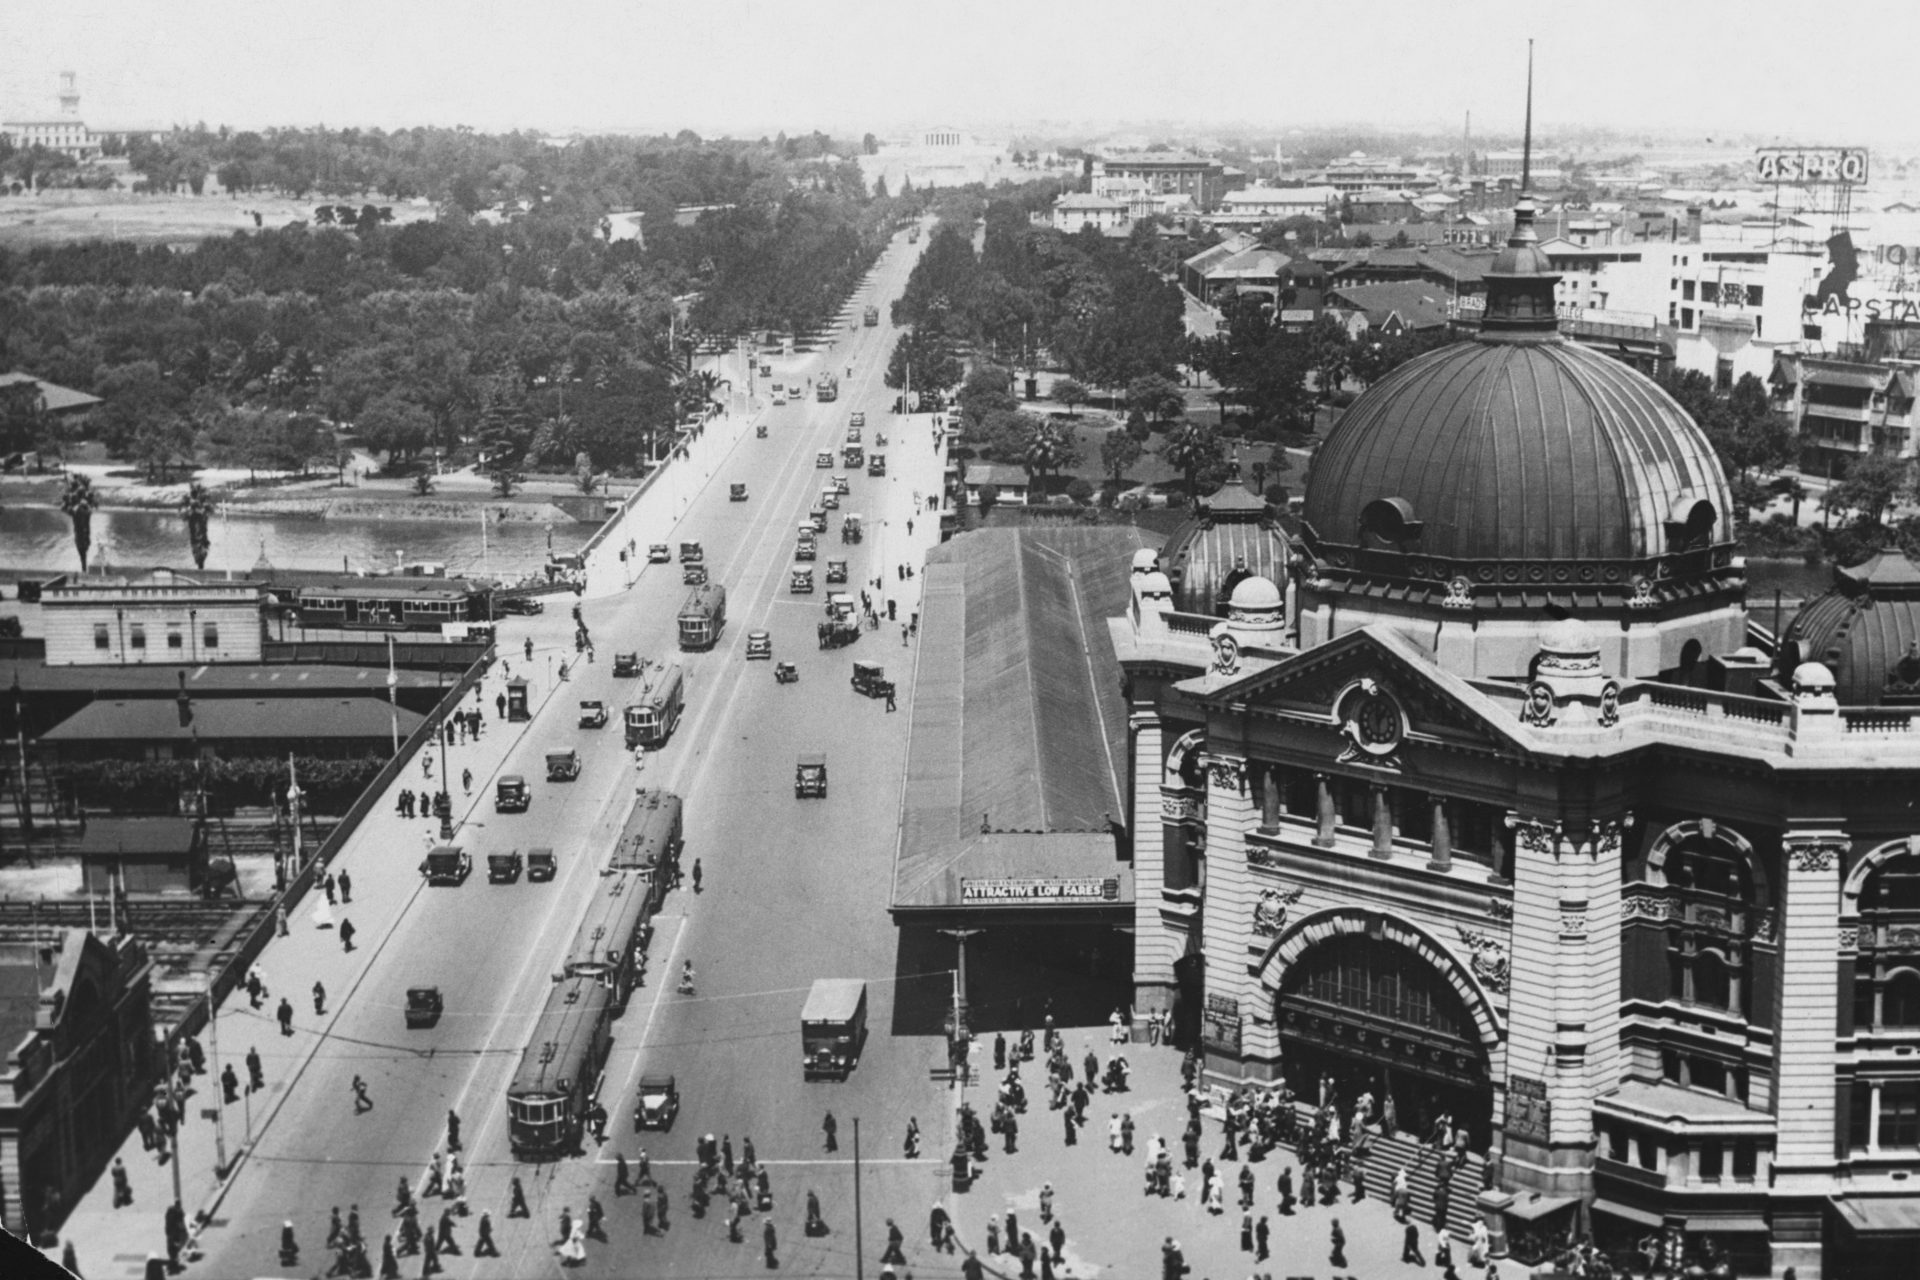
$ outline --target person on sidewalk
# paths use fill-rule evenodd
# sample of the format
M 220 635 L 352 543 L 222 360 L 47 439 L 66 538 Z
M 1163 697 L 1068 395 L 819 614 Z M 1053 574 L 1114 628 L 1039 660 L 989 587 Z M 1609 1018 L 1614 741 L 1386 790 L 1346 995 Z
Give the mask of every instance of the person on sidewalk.
M 338 877 L 338 885 L 342 903 L 351 904 L 351 877 L 343 868 Z
M 400 1270 L 391 1233 L 383 1236 L 382 1249 L 382 1257 L 379 1274 L 379 1280 L 400 1280 Z
M 113 1186 L 113 1197 L 112 1206 L 116 1209 L 133 1204 L 133 1194 L 128 1173 L 121 1158 L 116 1154 L 111 1167 Z
M 239 1080 L 232 1063 L 228 1062 L 223 1067 L 220 1079 L 223 1091 L 223 1099 L 225 1104 L 231 1104 L 239 1101 Z
M 906 1261 L 902 1249 L 904 1234 L 892 1217 L 886 1220 L 887 1226 L 887 1246 L 880 1259 L 881 1265 L 898 1264 L 904 1266 Z
M 360 1216 L 357 1204 L 351 1204 L 344 1231 L 345 1238 L 357 1246 L 365 1245 Z
M 474 1258 L 501 1256 L 493 1239 L 491 1217 L 487 1212 L 483 1211 L 478 1222 L 474 1254 Z
M 604 1227 L 604 1208 L 596 1197 L 590 1195 L 588 1199 L 586 1237 L 601 1242 L 608 1242 Z
M 775 1269 L 779 1266 L 776 1253 L 777 1247 L 777 1232 L 771 1216 L 764 1219 L 763 1230 L 764 1262 L 767 1269 Z
M 519 1176 L 514 1176 L 510 1182 L 510 1205 L 507 1216 L 511 1218 L 530 1218 L 530 1213 L 522 1184 Z
M 248 1093 L 264 1090 L 265 1085 L 262 1061 L 256 1047 L 251 1045 L 244 1059 L 249 1073 Z
M 315 1016 L 324 1016 L 326 994 L 324 986 L 317 979 L 313 986 L 312 992 Z
M 398 1180 L 395 1204 L 391 1214 L 396 1217 L 403 1217 L 413 1205 L 412 1187 L 406 1177 L 402 1176 Z
M 1270 1256 L 1270 1226 L 1266 1215 L 1261 1215 L 1255 1226 L 1255 1244 L 1256 1262 L 1265 1262 Z
M 357 1116 L 374 1108 L 368 1093 L 368 1086 L 362 1077 L 357 1074 L 353 1077 L 351 1086 L 354 1096 L 354 1111 Z
M 339 934 L 343 943 L 343 950 L 349 953 L 353 951 L 353 938 L 357 932 L 351 921 L 342 919 L 339 929 Z
M 453 1234 L 455 1225 L 452 1210 L 443 1208 L 437 1227 L 437 1252 L 458 1255 L 462 1252 L 458 1246 Z
M 1409 1221 L 1405 1226 L 1401 1261 L 1425 1267 L 1425 1259 L 1420 1248 L 1420 1235 L 1418 1225 Z
M 446 1121 L 446 1147 L 451 1152 L 456 1152 L 462 1149 L 461 1140 L 461 1122 L 456 1110 L 449 1109 Z
M 292 1025 L 294 1015 L 294 1011 L 288 999 L 283 997 L 278 1007 L 277 1016 L 282 1035 L 290 1037 L 294 1034 Z
M 1348 1265 L 1344 1252 L 1346 1238 L 1338 1218 L 1332 1220 L 1330 1231 L 1330 1249 L 1329 1260 L 1332 1267 L 1344 1269 Z
M 837 1123 L 833 1115 L 830 1111 L 825 1114 L 822 1126 L 825 1137 L 825 1150 L 830 1153 L 838 1151 L 837 1138 Z M 698 863 L 696 859 L 696 887 L 698 883 Z

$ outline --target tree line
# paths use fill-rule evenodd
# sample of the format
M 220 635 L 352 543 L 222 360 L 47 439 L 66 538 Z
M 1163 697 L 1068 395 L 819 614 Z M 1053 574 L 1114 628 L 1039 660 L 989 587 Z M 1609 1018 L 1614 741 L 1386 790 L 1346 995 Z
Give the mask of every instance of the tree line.
M 878 257 L 898 217 L 918 199 L 870 199 L 831 162 L 807 157 L 820 143 L 766 145 L 596 138 L 564 149 L 530 145 L 528 138 L 427 130 L 406 133 L 416 177 L 386 185 L 396 198 L 420 184 L 455 195 L 434 220 L 395 226 L 379 206 L 317 205 L 314 221 L 208 239 L 184 250 L 103 240 L 0 254 L 0 365 L 104 398 L 82 429 L 157 473 L 192 462 L 280 469 L 338 461 L 333 426 L 353 425 L 363 445 L 400 463 L 430 448 L 451 451 L 481 442 L 513 463 L 573 469 L 582 453 L 600 472 L 638 467 L 681 418 L 704 411 L 722 388 L 690 370 L 694 346 L 755 330 L 798 330 L 822 322 Z M 356 186 L 368 175 L 349 160 L 402 138 L 349 131 L 282 131 L 287 146 L 338 143 L 329 187 Z M 0 406 L 0 446 L 12 450 L 60 443 L 50 419 L 9 402 Z M 648 204 L 645 245 L 608 236 L 608 210 Z M 510 193 L 518 212 L 501 222 L 468 219 L 466 209 Z M 246 154 L 248 135 L 205 136 L 209 156 Z M 719 205 L 683 226 L 672 217 L 675 201 Z

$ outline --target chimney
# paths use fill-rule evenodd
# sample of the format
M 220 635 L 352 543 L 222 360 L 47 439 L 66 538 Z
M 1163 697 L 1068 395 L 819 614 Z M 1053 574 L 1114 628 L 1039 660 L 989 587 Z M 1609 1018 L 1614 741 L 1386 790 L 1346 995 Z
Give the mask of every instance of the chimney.
M 184 670 L 177 673 L 179 685 L 179 691 L 177 695 L 177 708 L 180 727 L 185 728 L 189 727 L 193 720 L 192 705 L 186 689 L 186 676 Z
M 1701 242 L 1702 226 L 1702 209 L 1698 206 L 1689 206 L 1686 210 L 1686 243 L 1697 244 Z

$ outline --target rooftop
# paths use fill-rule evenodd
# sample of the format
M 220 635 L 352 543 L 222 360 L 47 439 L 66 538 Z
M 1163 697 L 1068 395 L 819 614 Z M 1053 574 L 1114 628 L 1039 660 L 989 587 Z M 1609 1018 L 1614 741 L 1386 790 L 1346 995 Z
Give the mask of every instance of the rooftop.
M 1333 305 L 1345 304 L 1363 313 L 1373 328 L 1386 327 L 1396 315 L 1405 329 L 1418 330 L 1442 327 L 1448 323 L 1448 295 L 1442 287 L 1423 281 L 1401 281 L 1367 285 L 1351 285 L 1337 286 L 1329 292 L 1328 301 Z
M 425 718 L 405 708 L 395 708 L 377 696 L 332 698 L 209 698 L 190 701 L 191 723 L 182 725 L 176 701 L 162 698 L 95 700 L 41 736 L 42 743 L 191 741 L 196 735 L 203 741 L 310 739 L 388 739 L 397 715 L 399 734 L 404 740 Z
M 1126 710 L 1104 619 L 1128 606 L 1131 554 L 1149 543 L 1148 535 L 1133 527 L 988 529 L 970 533 L 932 551 L 925 570 L 922 643 L 915 684 L 902 839 L 895 866 L 893 907 L 910 910 L 959 906 L 968 881 L 1040 877 L 1059 881 L 1119 881 L 1115 891 L 1131 902 L 1129 869 L 1117 860 L 1110 822 L 1125 815 Z M 1060 905 L 1059 897 L 1019 897 L 1032 905 Z
M 40 388 L 48 412 L 55 414 L 89 408 L 104 402 L 97 397 L 41 379 L 22 371 L 0 373 L 0 388 L 26 383 L 36 383 Z

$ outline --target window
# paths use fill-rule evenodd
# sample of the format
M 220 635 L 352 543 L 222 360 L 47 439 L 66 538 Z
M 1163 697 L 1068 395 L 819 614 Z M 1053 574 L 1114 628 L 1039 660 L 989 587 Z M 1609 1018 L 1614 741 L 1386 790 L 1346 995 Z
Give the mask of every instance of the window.
M 1880 1085 L 1880 1111 L 1878 1141 L 1881 1148 L 1920 1148 L 1920 1081 L 1893 1081 Z
M 1720 291 L 1717 283 L 1710 281 L 1701 281 L 1699 287 L 1699 295 L 1700 301 L 1708 303 L 1718 303 L 1720 299 Z
M 144 651 L 146 647 L 146 637 L 144 625 L 139 623 L 129 624 L 129 642 L 131 648 Z
M 1691 331 L 1695 327 L 1694 316 L 1694 310 L 1689 307 L 1681 307 L 1681 328 Z
M 1701 1143 L 1697 1153 L 1697 1176 L 1701 1181 L 1719 1181 L 1723 1175 L 1723 1149 L 1720 1141 L 1706 1141 Z
M 1682 298 L 1687 301 L 1691 301 L 1695 300 L 1696 294 L 1696 282 L 1692 280 L 1687 280 L 1682 282 Z
M 1747 306 L 1754 308 L 1761 307 L 1763 300 L 1763 286 L 1750 284 L 1745 288 Z M 1758 317 L 1756 317 L 1756 337 L 1758 333 Z
M 1719 952 L 1709 950 L 1701 952 L 1695 959 L 1693 966 L 1693 980 L 1692 1003 L 1723 1009 L 1729 1007 L 1731 998 L 1731 984 L 1728 967 Z
M 183 648 L 183 638 L 179 628 L 169 626 L 167 634 L 167 646 L 169 650 L 179 650 Z
M 1886 949 L 1893 937 L 1920 925 L 1920 855 L 1903 852 L 1885 860 L 1868 875 L 1859 895 L 1860 914 L 1859 949 L 1855 973 L 1855 1023 L 1857 1028 L 1896 1032 L 1920 1032 L 1920 971 L 1909 953 Z
M 1751 1138 L 1736 1139 L 1733 1146 L 1732 1175 L 1736 1180 L 1751 1181 L 1757 1176 L 1757 1143 Z
M 1642 1136 L 1637 1141 L 1639 1166 L 1644 1170 L 1658 1171 L 1660 1162 L 1660 1148 L 1655 1138 Z
M 1608 1147 L 1608 1158 L 1621 1163 L 1630 1162 L 1630 1139 L 1625 1130 L 1611 1129 L 1606 1132 Z
M 219 648 L 219 633 L 217 624 L 211 622 L 204 624 L 203 633 L 203 643 L 205 648 L 210 650 Z
M 94 649 L 103 651 L 110 649 L 111 645 L 109 627 L 105 623 L 94 624 L 93 632 Z

